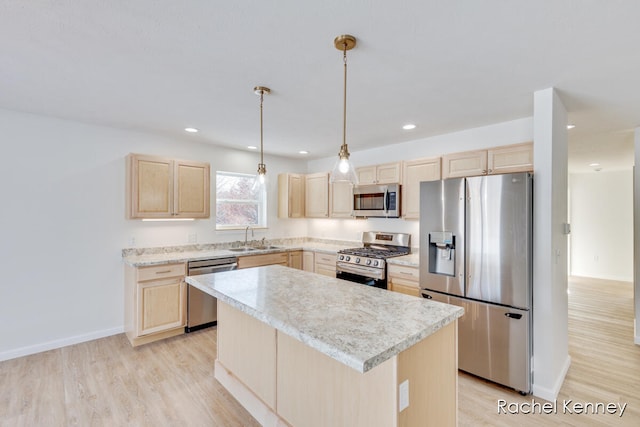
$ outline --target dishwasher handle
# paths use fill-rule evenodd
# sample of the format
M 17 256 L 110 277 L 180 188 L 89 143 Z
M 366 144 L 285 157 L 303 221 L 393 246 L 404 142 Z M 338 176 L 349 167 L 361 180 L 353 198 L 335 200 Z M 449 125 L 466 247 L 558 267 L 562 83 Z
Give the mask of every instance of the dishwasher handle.
M 238 264 L 237 263 L 228 264 L 213 266 L 206 266 L 193 268 L 189 268 L 188 273 L 189 276 L 201 275 L 206 274 L 224 271 L 228 271 L 236 269 Z

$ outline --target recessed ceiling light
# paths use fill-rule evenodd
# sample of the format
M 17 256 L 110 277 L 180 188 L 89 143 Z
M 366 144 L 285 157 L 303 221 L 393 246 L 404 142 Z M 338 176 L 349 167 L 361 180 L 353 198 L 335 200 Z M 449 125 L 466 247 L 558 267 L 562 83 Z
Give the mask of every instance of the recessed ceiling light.
M 256 150 L 258 148 L 255 146 L 247 146 L 248 149 L 252 150 Z
M 406 124 L 401 127 L 405 130 L 411 130 L 416 128 L 416 125 L 414 124 Z
M 305 150 L 301 150 L 300 149 L 299 154 L 301 154 L 305 155 L 309 153 L 309 152 Z
M 577 126 L 574 124 L 568 124 L 567 127 L 568 130 L 574 129 Z
M 594 167 L 599 166 L 601 165 L 598 163 L 593 163 L 589 164 L 590 167 Z
M 197 133 L 199 130 L 196 128 L 188 127 L 184 129 L 186 132 L 193 133 Z

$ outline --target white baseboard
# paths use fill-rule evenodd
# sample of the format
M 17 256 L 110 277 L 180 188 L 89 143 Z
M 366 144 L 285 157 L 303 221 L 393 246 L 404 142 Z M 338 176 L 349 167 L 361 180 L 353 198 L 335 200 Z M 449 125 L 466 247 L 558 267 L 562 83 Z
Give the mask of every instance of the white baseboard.
M 552 402 L 556 400 L 565 378 L 567 374 L 569 368 L 571 364 L 571 359 L 568 354 L 560 374 L 554 383 L 552 388 L 547 388 L 535 383 L 535 369 L 534 372 L 534 383 L 532 387 L 532 394 L 535 396 Z
M 604 274 L 605 275 L 593 274 L 588 272 L 572 271 L 569 276 L 598 279 L 623 282 L 633 282 L 634 280 L 633 276 L 620 276 Z
M 103 330 L 61 339 L 15 349 L 2 352 L 0 352 L 0 362 L 24 356 L 60 348 L 109 336 L 118 334 L 124 332 L 124 326 Z

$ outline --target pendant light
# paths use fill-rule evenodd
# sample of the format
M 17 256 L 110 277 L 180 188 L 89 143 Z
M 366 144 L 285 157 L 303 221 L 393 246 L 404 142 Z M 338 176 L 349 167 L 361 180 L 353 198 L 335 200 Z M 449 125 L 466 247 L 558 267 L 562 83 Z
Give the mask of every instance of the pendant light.
M 330 182 L 349 182 L 355 185 L 359 182 L 353 165 L 349 159 L 350 155 L 346 141 L 346 111 L 347 89 L 347 59 L 346 52 L 356 46 L 356 38 L 351 35 L 340 35 L 334 39 L 334 43 L 335 47 L 343 52 L 344 74 L 343 110 L 343 141 L 339 153 L 339 158 L 334 166 L 330 176 Z
M 257 171 L 258 173 L 256 181 L 256 185 L 261 186 L 265 186 L 266 176 L 266 166 L 264 163 L 263 136 L 263 100 L 265 94 L 269 94 L 271 90 L 269 88 L 261 86 L 256 86 L 254 89 L 255 94 L 260 95 L 260 162 Z

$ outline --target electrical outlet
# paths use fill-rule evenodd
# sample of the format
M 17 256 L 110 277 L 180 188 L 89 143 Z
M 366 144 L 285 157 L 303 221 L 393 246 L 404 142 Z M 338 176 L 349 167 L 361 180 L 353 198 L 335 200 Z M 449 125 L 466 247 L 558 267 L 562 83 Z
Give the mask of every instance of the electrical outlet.
M 129 242 L 129 246 L 134 247 L 136 245 L 136 241 L 135 237 L 131 236 L 133 237 L 130 237 Z
M 195 233 L 193 233 L 188 235 L 188 243 L 197 243 L 197 234 Z
M 405 409 L 409 406 L 409 382 L 410 381 L 406 380 L 399 385 L 399 412 L 403 411 Z

